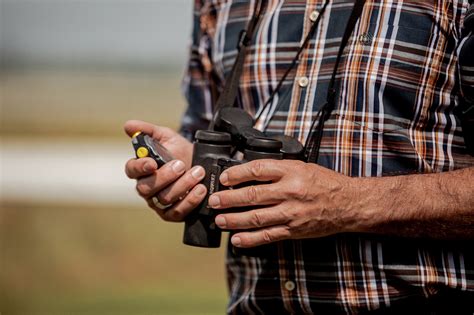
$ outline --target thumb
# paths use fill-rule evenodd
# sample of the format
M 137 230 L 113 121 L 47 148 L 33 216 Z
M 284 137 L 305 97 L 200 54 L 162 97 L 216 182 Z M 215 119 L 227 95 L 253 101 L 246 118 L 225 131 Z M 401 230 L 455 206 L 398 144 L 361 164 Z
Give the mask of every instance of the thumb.
M 124 128 L 125 132 L 131 137 L 137 132 L 140 131 L 160 141 L 171 137 L 175 132 L 170 129 L 165 127 L 161 127 L 150 123 L 138 120 L 130 120 L 124 123 Z

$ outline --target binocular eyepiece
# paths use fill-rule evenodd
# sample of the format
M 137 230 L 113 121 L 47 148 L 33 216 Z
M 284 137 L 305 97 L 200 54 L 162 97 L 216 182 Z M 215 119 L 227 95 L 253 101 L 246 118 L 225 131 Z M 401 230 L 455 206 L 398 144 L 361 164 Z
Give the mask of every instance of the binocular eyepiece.
M 207 187 L 207 195 L 200 205 L 186 217 L 183 243 L 188 245 L 201 247 L 216 248 L 220 246 L 222 230 L 216 226 L 214 221 L 216 215 L 214 210 L 208 207 L 208 197 L 215 192 L 225 190 L 230 188 L 220 184 L 219 177 L 227 168 L 253 160 L 264 159 L 303 159 L 303 146 L 299 141 L 289 136 L 279 135 L 272 137 L 267 136 L 262 132 L 253 128 L 254 122 L 252 117 L 242 109 L 236 108 L 223 108 L 216 113 L 213 123 L 213 130 L 198 130 L 195 135 L 192 165 L 201 165 L 205 169 L 206 173 L 202 183 Z M 243 153 L 243 160 L 237 160 L 232 158 L 237 151 Z M 232 209 L 231 212 L 247 211 L 248 207 L 244 209 Z

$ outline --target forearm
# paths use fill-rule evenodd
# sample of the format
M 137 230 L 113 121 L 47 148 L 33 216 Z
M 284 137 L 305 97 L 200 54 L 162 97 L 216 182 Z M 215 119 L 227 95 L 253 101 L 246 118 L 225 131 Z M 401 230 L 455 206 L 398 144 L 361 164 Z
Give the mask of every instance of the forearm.
M 440 239 L 474 239 L 474 167 L 461 170 L 443 173 L 375 178 L 360 178 L 354 179 L 354 196 L 350 205 L 351 211 L 358 212 L 361 218 L 355 228 L 357 232 L 379 233 L 407 237 L 422 237 Z

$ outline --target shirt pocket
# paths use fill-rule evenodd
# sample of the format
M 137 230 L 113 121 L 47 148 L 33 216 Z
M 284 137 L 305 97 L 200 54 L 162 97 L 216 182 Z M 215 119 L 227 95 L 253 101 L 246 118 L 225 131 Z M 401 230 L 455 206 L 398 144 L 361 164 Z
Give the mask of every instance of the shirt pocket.
M 358 177 L 375 176 L 389 176 L 422 173 L 430 170 L 429 166 L 414 147 L 410 131 L 404 122 L 390 117 L 384 117 L 382 122 L 378 122 L 378 125 L 372 124 L 364 124 L 337 114 L 333 113 L 324 126 L 318 163 L 348 176 Z
M 412 27 L 401 25 L 369 25 L 366 33 L 356 34 L 356 44 L 352 56 L 361 56 L 358 62 L 347 65 L 354 81 L 342 86 L 339 96 L 340 106 L 332 115 L 330 119 L 336 124 L 332 130 L 330 121 L 324 131 L 322 150 L 331 151 L 331 147 L 343 148 L 342 153 L 334 152 L 337 157 L 331 164 L 340 171 L 352 176 L 381 176 L 416 173 L 430 170 L 430 166 L 417 151 L 412 130 L 421 127 L 416 124 L 422 114 L 428 112 L 433 100 L 425 95 L 436 92 L 439 75 L 438 67 L 444 55 L 440 48 L 439 43 L 446 40 L 446 36 L 441 32 L 432 33 L 433 24 L 429 23 L 422 27 Z
M 443 66 L 445 54 L 443 50 L 447 39 L 445 32 L 437 29 L 431 22 L 424 27 L 409 27 L 401 25 L 390 25 L 382 26 L 382 30 L 378 30 L 371 25 L 372 32 L 375 34 L 383 32 L 380 39 L 374 38 L 377 42 L 368 54 L 368 59 L 362 72 L 368 73 L 370 78 L 376 78 L 375 82 L 369 82 L 374 86 L 373 93 L 373 99 L 380 102 L 378 109 L 383 110 L 383 114 L 409 121 L 415 120 L 426 114 L 430 107 L 440 78 L 440 73 L 445 69 Z
M 428 22 L 416 27 L 390 24 L 386 25 L 370 24 L 365 32 L 354 35 L 357 42 L 348 53 L 351 56 L 358 56 L 356 59 L 352 58 L 350 63 L 346 63 L 346 73 L 350 74 L 350 80 L 343 80 L 340 86 L 338 114 L 347 120 L 381 133 L 407 130 L 415 126 L 422 127 L 426 117 L 439 95 L 441 81 L 446 80 L 447 59 L 446 44 L 448 39 L 447 32 L 435 26 L 435 22 Z

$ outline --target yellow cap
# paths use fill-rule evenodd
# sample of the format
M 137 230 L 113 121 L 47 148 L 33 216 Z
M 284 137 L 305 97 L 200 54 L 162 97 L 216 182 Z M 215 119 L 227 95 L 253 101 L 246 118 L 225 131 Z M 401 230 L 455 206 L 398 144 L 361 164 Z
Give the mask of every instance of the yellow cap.
M 147 148 L 145 147 L 139 147 L 136 152 L 136 153 L 138 157 L 138 158 L 142 158 L 147 157 L 149 156 L 149 152 Z
M 140 134 L 141 134 L 141 131 L 137 131 L 137 132 L 133 134 L 132 138 L 134 138 Z

